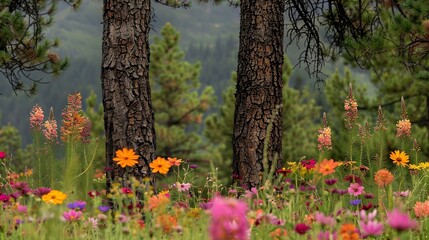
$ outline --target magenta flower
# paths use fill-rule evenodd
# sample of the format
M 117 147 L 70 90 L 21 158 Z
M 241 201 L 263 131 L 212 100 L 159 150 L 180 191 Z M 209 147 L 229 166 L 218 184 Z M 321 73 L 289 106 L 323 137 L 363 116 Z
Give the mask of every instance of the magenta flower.
M 210 235 L 212 240 L 224 239 L 245 240 L 249 239 L 250 235 L 249 230 L 249 225 L 246 216 L 247 211 L 247 207 L 246 203 L 236 199 L 232 199 L 219 197 L 215 197 L 212 201 L 212 206 L 210 210 L 211 219 L 211 223 L 209 229 Z
M 351 183 L 348 189 L 348 192 L 350 195 L 357 196 L 363 193 L 364 187 L 357 183 Z
M 1 151 L 0 152 L 0 159 L 2 159 L 6 158 L 6 153 Z
M 311 227 L 304 223 L 299 223 L 297 224 L 296 224 L 294 229 L 295 231 L 296 232 L 301 235 L 304 235 L 307 231 L 311 229 Z
M 72 209 L 72 210 L 67 211 L 63 213 L 63 219 L 70 222 L 77 221 L 79 220 L 82 215 L 82 212 L 78 211 L 76 211 Z
M 25 214 L 29 211 L 28 210 L 27 206 L 23 205 L 20 205 L 18 202 L 17 204 L 17 211 L 21 213 Z
M 401 212 L 401 211 L 397 209 L 393 209 L 392 211 L 388 212 L 387 213 L 387 222 L 389 226 L 398 231 L 403 231 L 415 228 L 417 226 L 417 222 L 415 220 L 411 219 L 408 213 Z
M 316 167 L 316 161 L 313 159 L 309 159 L 311 160 L 303 160 L 299 163 L 308 170 L 310 170 Z

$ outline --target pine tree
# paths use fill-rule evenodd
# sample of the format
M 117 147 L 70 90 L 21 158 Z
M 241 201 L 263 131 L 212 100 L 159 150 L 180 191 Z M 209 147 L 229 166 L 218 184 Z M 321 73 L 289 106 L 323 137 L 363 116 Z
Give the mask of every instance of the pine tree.
M 283 106 L 283 111 L 282 142 L 284 150 L 282 157 L 283 160 L 282 165 L 286 161 L 297 161 L 304 157 L 311 158 L 315 158 L 317 154 L 316 138 L 317 134 L 317 126 L 314 120 L 319 115 L 320 109 L 316 105 L 314 98 L 311 97 L 308 89 L 297 90 L 289 86 L 289 82 L 292 70 L 290 62 L 285 58 L 283 69 Z M 236 81 L 236 74 L 234 73 L 231 80 L 231 86 L 224 90 L 223 95 L 223 103 L 219 108 L 219 113 L 209 116 L 206 120 L 206 125 L 205 134 L 213 147 L 212 151 L 213 161 L 215 166 L 222 167 L 218 177 L 223 183 L 229 183 L 231 180 L 232 171 L 224 166 L 232 166 L 232 147 L 231 142 L 234 119 L 234 102 L 235 104 L 234 88 Z
M 200 135 L 204 115 L 211 105 L 215 103 L 214 89 L 211 87 L 200 88 L 199 74 L 201 68 L 199 63 L 191 63 L 184 60 L 185 56 L 179 45 L 180 35 L 168 22 L 161 30 L 161 37 L 155 37 L 151 50 L 150 78 L 152 91 L 153 106 L 155 113 L 155 126 L 158 140 L 156 155 L 189 159 L 201 158 L 201 151 L 204 147 Z
M 58 74 L 68 66 L 67 59 L 63 59 L 55 52 L 51 50 L 59 45 L 59 39 L 52 41 L 45 37 L 46 28 L 52 24 L 57 1 L 35 0 L 0 0 L 0 72 L 10 83 L 14 91 L 23 91 L 27 94 L 31 95 L 35 94 L 37 83 L 43 80 L 33 75 L 34 72 L 39 72 L 51 74 Z M 64 1 L 74 7 L 79 6 L 80 0 L 66 0 Z

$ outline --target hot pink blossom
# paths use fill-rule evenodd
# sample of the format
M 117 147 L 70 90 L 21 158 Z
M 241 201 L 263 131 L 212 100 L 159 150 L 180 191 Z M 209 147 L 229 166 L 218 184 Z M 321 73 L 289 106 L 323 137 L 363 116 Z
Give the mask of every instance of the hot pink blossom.
M 246 240 L 250 238 L 249 225 L 246 216 L 247 211 L 247 207 L 246 203 L 236 199 L 232 199 L 219 197 L 215 197 L 212 201 L 212 206 L 210 210 L 211 219 L 211 223 L 209 229 L 211 239 L 216 240 L 220 239 L 227 240 Z
M 76 221 L 77 221 L 81 218 L 82 214 L 82 212 L 78 211 L 76 211 L 72 209 L 72 210 L 67 211 L 63 213 L 63 216 L 64 220 L 71 222 Z

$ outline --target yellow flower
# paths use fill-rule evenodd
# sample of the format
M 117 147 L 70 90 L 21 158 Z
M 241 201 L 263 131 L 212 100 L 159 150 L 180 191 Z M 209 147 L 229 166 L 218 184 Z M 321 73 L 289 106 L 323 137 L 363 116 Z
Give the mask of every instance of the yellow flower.
M 429 162 L 421 162 L 420 164 L 419 162 L 419 167 L 422 169 L 429 169 Z
M 56 190 L 51 190 L 49 193 L 42 196 L 42 200 L 47 203 L 52 204 L 62 204 L 63 202 L 67 197 L 68 196 L 64 193 L 60 191 Z
M 395 164 L 399 166 L 406 166 L 409 161 L 409 157 L 404 151 L 396 150 L 393 152 L 391 152 L 390 157 L 390 158 L 393 162 Z
M 168 161 L 161 157 L 158 157 L 148 165 L 152 168 L 152 172 L 154 173 L 158 172 L 161 174 L 167 174 L 171 165 Z
M 409 163 L 408 168 L 411 170 L 421 170 L 422 169 L 420 165 L 410 164 Z
M 124 148 L 121 150 L 117 150 L 116 153 L 116 157 L 112 159 L 114 161 L 123 168 L 127 167 L 125 166 L 129 166 L 131 167 L 138 163 L 137 158 L 138 160 L 139 156 L 138 154 L 137 156 L 133 150 L 134 149 L 130 149 Z

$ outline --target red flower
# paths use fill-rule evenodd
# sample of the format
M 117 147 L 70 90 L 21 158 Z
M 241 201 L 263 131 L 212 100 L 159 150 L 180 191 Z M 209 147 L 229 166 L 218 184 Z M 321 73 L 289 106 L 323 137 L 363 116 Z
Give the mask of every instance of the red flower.
M 296 224 L 294 229 L 298 234 L 303 235 L 309 230 L 312 228 L 304 223 L 298 223 L 300 224 Z
M 6 153 L 4 152 L 0 152 L 0 159 L 2 159 L 6 158 Z

